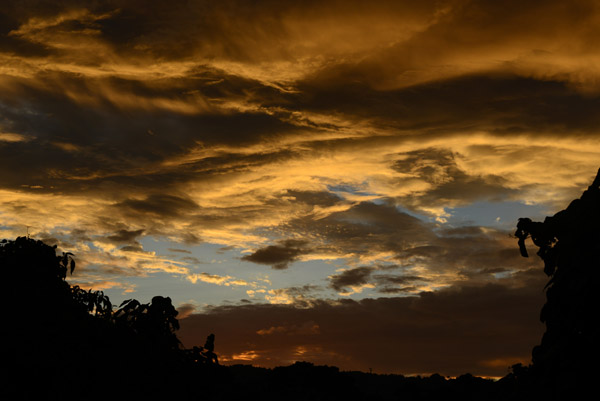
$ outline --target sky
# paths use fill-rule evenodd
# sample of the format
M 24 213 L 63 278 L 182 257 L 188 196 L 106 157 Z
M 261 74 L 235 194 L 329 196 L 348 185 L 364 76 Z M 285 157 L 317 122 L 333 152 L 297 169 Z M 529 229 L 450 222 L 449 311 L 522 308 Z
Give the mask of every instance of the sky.
M 379 373 L 503 376 L 511 364 L 530 361 L 531 348 L 539 342 L 545 327 L 538 321 L 546 280 L 539 257 L 521 258 L 513 233 L 519 216 L 540 220 L 563 209 L 590 184 L 600 164 L 600 4 L 595 1 L 300 1 L 27 1 L 6 1 L 0 9 L 0 237 L 10 239 L 27 235 L 75 254 L 77 268 L 69 283 L 104 291 L 116 305 L 130 297 L 149 303 L 154 295 L 169 296 L 178 310 L 184 346 L 202 345 L 208 333 L 216 333 L 215 350 L 223 363 L 273 367 L 299 360 Z

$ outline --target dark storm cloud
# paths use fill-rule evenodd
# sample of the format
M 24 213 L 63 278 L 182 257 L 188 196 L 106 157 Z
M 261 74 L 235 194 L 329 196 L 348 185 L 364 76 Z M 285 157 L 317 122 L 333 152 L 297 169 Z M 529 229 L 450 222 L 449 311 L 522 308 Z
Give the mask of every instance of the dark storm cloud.
M 132 252 L 144 252 L 144 250 L 141 244 L 137 243 L 139 244 L 131 245 L 127 245 L 120 248 L 121 251 Z
M 360 253 L 367 250 L 372 251 L 381 250 L 385 251 L 402 249 L 412 243 L 419 243 L 433 240 L 435 236 L 429 227 L 418 219 L 400 211 L 394 206 L 383 204 L 376 204 L 369 202 L 361 202 L 345 211 L 335 212 L 323 218 L 315 219 L 311 216 L 293 220 L 287 223 L 288 228 L 307 237 L 316 236 L 323 239 L 325 246 L 342 253 Z
M 85 178 L 86 182 L 75 182 L 77 190 L 107 181 L 127 183 L 133 172 L 137 185 L 166 185 L 190 178 L 194 170 L 205 170 L 205 174 L 217 173 L 227 168 L 228 159 L 226 155 L 204 160 L 178 174 L 174 172 L 156 171 L 145 177 L 145 169 L 158 162 L 184 153 L 199 142 L 209 145 L 222 144 L 242 145 L 256 143 L 267 137 L 296 130 L 295 126 L 274 116 L 259 112 L 222 112 L 218 106 L 193 113 L 179 113 L 177 107 L 196 103 L 195 95 L 180 94 L 204 87 L 201 80 L 168 80 L 150 88 L 136 80 L 88 78 L 72 74 L 47 73 L 41 85 L 18 79 L 0 98 L 3 124 L 13 132 L 19 133 L 29 140 L 23 142 L 1 143 L 2 167 L 7 168 L 20 165 L 19 173 L 2 178 L 4 187 L 20 187 L 22 184 L 52 186 L 68 189 L 70 180 Z M 243 81 L 235 83 L 237 92 L 247 92 L 247 87 L 260 84 Z M 205 95 L 217 98 L 226 98 L 230 89 Z M 265 155 L 240 155 L 248 163 Z M 162 103 L 171 101 L 175 103 L 172 109 L 161 109 Z M 209 85 L 209 90 L 215 92 L 218 85 Z
M 415 217 L 401 211 L 389 204 L 378 204 L 370 202 L 361 202 L 344 211 L 332 213 L 327 217 L 313 223 L 322 226 L 329 234 L 342 238 L 357 239 L 362 236 L 366 241 L 373 242 L 378 241 L 377 235 L 398 233 L 397 239 L 390 235 L 390 240 L 401 242 L 410 240 L 415 242 L 431 239 L 432 235 L 427 225 Z
M 410 269 L 413 265 L 427 266 L 427 273 L 434 275 L 430 277 L 426 274 L 414 280 L 409 280 L 411 285 L 439 280 L 433 278 L 437 274 L 449 275 L 450 282 L 467 280 L 472 283 L 496 282 L 505 278 L 525 286 L 526 277 L 519 274 L 536 266 L 537 261 L 532 258 L 526 259 L 521 257 L 518 251 L 514 246 L 515 240 L 507 233 L 490 229 L 475 228 L 471 230 L 458 230 L 462 232 L 468 231 L 468 235 L 462 235 L 446 236 L 444 231 L 438 232 L 436 239 L 429 244 L 399 249 L 395 257 L 403 267 Z M 373 281 L 379 288 L 387 283 L 380 281 Z M 401 281 L 404 275 L 398 275 Z
M 415 297 L 367 299 L 361 301 L 343 300 L 337 303 L 322 301 L 313 303 L 312 307 L 299 309 L 291 305 L 259 305 L 214 307 L 205 313 L 192 315 L 182 322 L 181 337 L 187 346 L 202 341 L 208 331 L 216 333 L 216 351 L 222 356 L 233 360 L 245 352 L 254 351 L 256 356 L 252 363 L 269 366 L 288 364 L 296 360 L 308 360 L 317 363 L 334 364 L 344 369 L 366 369 L 373 366 L 383 372 L 414 373 L 438 372 L 447 375 L 457 375 L 476 368 L 479 374 L 503 376 L 509 365 L 518 360 L 529 362 L 531 348 L 539 342 L 542 330 L 538 318 L 543 299 L 543 282 L 539 282 L 537 287 L 508 288 L 500 285 L 489 285 L 481 287 L 454 287 L 435 293 L 423 293 Z M 284 328 L 301 326 L 307 322 L 318 328 L 318 335 L 288 335 Z
M 453 280 L 469 280 L 473 283 L 482 283 L 488 281 L 497 281 L 497 275 L 509 277 L 516 283 L 522 280 L 513 275 L 516 271 L 524 271 L 535 265 L 536 261 L 522 258 L 512 242 L 505 241 L 504 233 L 494 231 L 485 233 L 478 228 L 466 236 L 457 236 L 453 237 L 440 235 L 426 245 L 410 247 L 390 249 L 396 253 L 395 259 L 401 262 L 401 266 L 388 267 L 384 266 L 365 266 L 349 269 L 329 277 L 330 287 L 339 292 L 346 292 L 352 287 L 360 287 L 366 285 L 372 285 L 377 292 L 388 293 L 413 292 L 422 286 L 440 279 L 429 278 L 426 274 L 451 274 Z M 413 266 L 427 266 L 427 273 L 423 275 L 412 274 Z M 400 269 L 398 274 L 387 274 L 382 271 Z
M 151 78 L 113 75 L 99 75 L 44 69 L 27 78 L 11 77 L 0 101 L 5 126 L 32 140 L 0 145 L 0 169 L 20 167 L 16 173 L 2 177 L 1 186 L 11 188 L 34 186 L 40 191 L 89 191 L 116 183 L 146 190 L 176 187 L 186 182 L 255 166 L 253 159 L 269 160 L 264 153 L 208 158 L 183 167 L 178 171 L 146 171 L 147 167 L 181 154 L 200 141 L 209 147 L 224 144 L 242 147 L 300 132 L 291 115 L 310 113 L 341 115 L 351 121 L 370 121 L 374 127 L 392 129 L 400 136 L 447 136 L 484 130 L 500 135 L 520 133 L 584 134 L 600 126 L 598 115 L 599 97 L 576 91 L 559 75 L 542 79 L 508 70 L 465 71 L 404 85 L 379 85 L 373 79 L 391 59 L 423 61 L 424 52 L 446 39 L 438 35 L 469 36 L 472 32 L 463 26 L 480 25 L 470 10 L 486 19 L 490 8 L 494 16 L 507 14 L 516 4 L 501 10 L 480 1 L 464 7 L 448 2 L 449 10 L 433 26 L 363 61 L 332 62 L 292 82 L 289 94 L 245 75 L 243 67 L 234 74 L 205 63 L 183 68 L 173 77 Z M 197 51 L 237 60 L 260 59 L 260 51 L 253 55 L 254 45 L 269 36 L 288 38 L 291 34 L 281 21 L 288 17 L 295 21 L 303 11 L 284 3 L 260 3 L 252 6 L 229 2 L 223 4 L 178 2 L 141 7 L 132 2 L 91 3 L 89 10 L 58 21 L 62 11 L 83 10 L 77 2 L 60 2 L 51 6 L 44 3 L 31 7 L 12 5 L 5 12 L 4 39 L 43 47 L 32 34 L 39 31 L 47 35 L 77 33 L 86 27 L 124 57 L 163 57 L 175 61 Z M 470 195 L 470 199 L 485 197 L 506 197 L 514 193 L 500 177 L 488 176 L 477 177 L 455 168 L 449 172 L 455 179 L 436 188 L 422 203 Z M 445 8 L 425 1 L 422 5 L 376 5 L 365 7 L 355 4 L 340 19 L 350 18 L 356 10 L 378 16 L 403 14 L 427 16 Z M 290 195 L 299 201 L 325 206 L 336 201 L 334 197 L 301 191 Z M 336 5 L 311 3 L 307 9 L 324 11 L 325 15 L 335 21 Z M 585 3 L 564 14 L 570 18 L 587 16 Z M 516 22 L 512 15 L 489 24 L 497 30 Z M 548 28 L 518 25 L 518 30 L 539 34 Z M 258 18 L 253 23 L 237 12 L 230 16 L 227 10 L 244 10 Z M 228 102 L 250 104 L 248 111 L 223 107 Z M 270 22 L 259 28 L 239 30 L 261 20 Z M 318 131 L 329 124 L 324 122 L 301 129 Z M 342 145 L 321 143 L 311 145 L 318 149 Z M 415 153 L 410 156 L 436 158 L 432 150 L 429 154 Z M 451 163 L 446 153 L 438 157 L 440 162 Z M 386 75 L 402 75 L 402 66 Z M 550 2 L 550 8 L 562 8 L 558 3 Z M 533 12 L 534 8 L 528 6 L 520 12 Z M 275 59 L 291 57 L 279 52 Z M 236 168 L 227 164 L 237 157 Z M 454 44 L 463 50 L 462 40 Z M 384 137 L 367 139 L 376 142 Z
M 328 206 L 332 206 L 341 201 L 342 199 L 334 194 L 324 191 L 309 191 L 291 190 L 287 190 L 286 196 L 293 197 L 296 201 L 308 204 L 309 205 L 326 207 Z
M 10 11 L 5 9 L 0 14 L 0 52 L 13 52 L 26 57 L 43 57 L 52 54 L 53 52 L 45 46 L 37 43 L 33 43 L 25 39 L 8 35 L 13 30 L 18 29 L 20 22 L 14 15 L 10 15 Z
M 345 291 L 346 288 L 352 286 L 360 286 L 368 283 L 370 276 L 373 271 L 373 267 L 359 267 L 344 271 L 341 273 L 330 277 L 330 286 L 337 291 Z
M 379 274 L 373 276 L 377 291 L 383 294 L 413 294 L 419 290 L 419 285 L 430 282 L 431 280 L 418 276 L 404 275 L 402 274 L 396 275 Z
M 412 292 L 441 280 L 440 275 L 446 277 L 443 281 L 447 284 L 460 280 L 470 280 L 474 283 L 497 281 L 499 277 L 512 277 L 515 282 L 519 282 L 514 273 L 532 268 L 536 260 L 522 258 L 515 246 L 516 240 L 507 233 L 493 229 L 479 227 L 437 228 L 432 224 L 426 224 L 390 205 L 362 202 L 343 212 L 335 212 L 324 218 L 313 220 L 310 216 L 287 223 L 286 228 L 307 239 L 302 244 L 288 243 L 267 246 L 241 259 L 252 262 L 271 265 L 277 268 L 286 268 L 300 256 L 323 253 L 338 254 L 341 258 L 352 254 L 367 257 L 370 253 L 387 252 L 400 264 L 363 266 L 346 270 L 329 277 L 329 287 L 337 291 L 346 292 L 352 287 L 371 286 L 377 291 L 385 293 Z M 418 266 L 425 268 L 424 272 L 415 273 L 413 269 Z M 393 274 L 386 273 L 393 270 L 400 270 Z
M 189 303 L 188 303 L 180 305 L 177 309 L 178 313 L 177 318 L 180 320 L 187 318 L 189 316 L 197 310 L 197 306 Z
M 162 217 L 170 216 L 171 217 L 180 216 L 194 211 L 199 208 L 197 204 L 190 199 L 172 195 L 164 194 L 152 194 L 141 200 L 134 199 L 130 199 L 117 203 L 115 207 L 128 212 L 137 213 L 145 215 L 154 215 Z
M 405 87 L 428 81 L 438 81 L 445 78 L 477 72 L 502 71 L 517 71 L 525 77 L 534 77 L 543 80 L 556 78 L 561 81 L 571 82 L 581 87 L 586 84 L 598 87 L 594 80 L 598 76 L 583 66 L 575 66 L 569 62 L 579 58 L 591 61 L 595 52 L 590 43 L 599 32 L 595 19 L 598 13 L 598 4 L 593 1 L 570 2 L 552 1 L 532 1 L 525 5 L 516 0 L 499 3 L 484 1 L 449 2 L 437 2 L 438 7 L 430 19 L 432 23 L 415 32 L 409 37 L 373 52 L 357 62 L 331 65 L 324 70 L 329 72 L 323 75 L 323 81 L 330 82 L 334 86 L 352 76 L 352 82 L 366 82 L 372 87 L 394 88 Z M 581 28 L 573 30 L 573 25 Z
M 137 237 L 141 236 L 144 233 L 144 229 L 136 230 L 128 230 L 122 229 L 114 234 L 107 237 L 107 239 L 117 244 L 125 243 L 129 243 L 135 241 Z
M 198 236 L 192 233 L 183 233 L 181 236 L 183 243 L 190 245 L 198 245 L 198 244 L 202 243 L 202 239 Z
M 496 274 L 501 272 L 494 269 L 501 268 L 509 275 L 513 272 L 528 269 L 537 262 L 531 258 L 523 259 L 515 246 L 516 240 L 509 233 L 485 227 L 437 228 L 403 212 L 393 206 L 363 202 L 346 211 L 333 213 L 327 217 L 313 221 L 307 218 L 289 222 L 294 231 L 308 238 L 319 238 L 308 248 L 316 252 L 327 250 L 343 255 L 356 254 L 367 256 L 371 252 L 391 252 L 399 265 L 388 266 L 384 265 L 364 266 L 347 270 L 330 277 L 330 288 L 340 291 L 351 286 L 374 285 L 377 291 L 387 288 L 404 288 L 437 280 L 424 274 L 415 274 L 410 271 L 416 266 L 426 267 L 428 274 L 448 274 L 450 280 L 461 279 L 470 279 L 480 283 L 486 280 L 495 280 Z M 401 269 L 402 273 L 394 275 L 384 274 L 383 270 Z
M 257 56 L 254 52 L 259 51 L 255 41 L 263 40 L 269 42 L 274 42 L 271 35 L 282 29 L 279 22 L 262 13 L 269 13 L 269 6 L 276 7 L 277 2 L 250 4 L 244 2 L 228 1 L 217 4 L 205 1 L 191 2 L 178 1 L 167 3 L 159 1 L 116 1 L 111 3 L 119 10 L 112 16 L 98 22 L 102 35 L 116 47 L 118 51 L 128 54 L 134 49 L 143 54 L 174 59 L 190 56 L 198 52 L 206 52 L 214 56 L 237 59 L 252 59 Z M 270 19 L 269 30 L 263 30 L 254 24 L 258 22 L 246 17 L 251 14 L 256 18 Z M 243 41 L 236 29 L 247 32 L 247 40 Z
M 298 256 L 305 254 L 310 253 L 310 250 L 305 248 L 308 242 L 300 240 L 285 240 L 279 245 L 271 245 L 257 250 L 253 253 L 242 257 L 242 260 L 256 263 L 270 265 L 275 269 L 286 269 L 290 263 L 296 260 Z
M 394 14 L 425 20 L 436 8 L 436 2 L 426 1 L 405 3 L 381 1 L 371 2 L 368 6 L 358 1 L 334 2 L 306 1 L 301 8 L 292 2 L 272 1 L 251 2 L 227 0 L 216 3 L 209 1 L 174 1 L 167 3 L 160 1 L 116 0 L 118 1 L 90 2 L 84 4 L 95 18 L 79 18 L 74 25 L 92 29 L 119 54 L 143 56 L 174 60 L 201 54 L 213 58 L 238 61 L 255 62 L 292 56 L 292 50 L 285 46 L 288 41 L 295 42 L 308 34 L 316 38 L 317 45 L 323 46 L 324 39 L 308 30 L 307 21 L 311 21 L 314 28 L 326 33 L 331 30 L 330 23 L 342 16 L 349 19 L 344 25 L 353 23 L 364 29 L 378 17 Z M 82 8 L 81 2 L 65 2 L 49 6 L 43 2 L 32 2 L 28 7 L 11 7 L 10 14 L 18 16 L 21 24 L 32 17 L 51 18 L 55 15 Z M 75 23 L 68 20 L 53 25 L 45 30 L 59 30 Z M 297 44 L 297 49 L 304 52 L 312 47 L 308 44 Z M 392 22 L 389 17 L 385 23 L 387 30 Z M 340 40 L 345 36 L 337 33 Z M 340 5 L 345 12 L 340 13 Z M 350 31 L 353 36 L 358 33 Z
M 428 148 L 403 154 L 401 159 L 394 163 L 393 168 L 399 172 L 413 174 L 432 184 L 434 188 L 416 199 L 403 199 L 402 203 L 407 206 L 414 202 L 421 202 L 428 205 L 452 205 L 469 204 L 477 200 L 501 201 L 516 196 L 519 192 L 510 188 L 510 183 L 506 178 L 495 175 L 476 176 L 470 175 L 458 167 L 453 153 L 447 150 Z
M 376 89 L 363 82 L 356 82 L 352 73 L 336 72 L 340 86 L 331 86 L 329 74 L 315 77 L 317 82 L 298 82 L 299 94 L 295 96 L 298 108 L 316 111 L 325 111 L 345 114 L 350 119 L 370 118 L 380 127 L 401 129 L 399 135 L 407 135 L 414 130 L 437 135 L 484 131 L 500 135 L 522 133 L 560 134 L 566 132 L 580 134 L 600 126 L 600 118 L 593 112 L 600 104 L 600 97 L 581 93 L 562 81 L 542 80 L 508 74 L 475 74 L 423 83 L 406 88 L 396 89 Z
M 74 228 L 76 229 L 71 230 L 70 235 L 71 238 L 77 241 L 86 242 L 90 241 L 92 240 L 86 230 L 80 229 Z
M 418 290 L 419 288 L 415 286 L 406 286 L 404 287 L 383 287 L 378 289 L 378 292 L 382 294 L 411 294 Z
M 386 283 L 395 284 L 405 284 L 416 281 L 428 281 L 423 278 L 418 276 L 398 275 L 374 275 L 373 277 L 378 281 Z
M 414 247 L 401 250 L 398 254 L 398 258 L 402 260 L 409 260 L 416 258 L 424 262 L 433 270 L 444 271 L 453 271 L 463 274 L 469 275 L 475 272 L 491 272 L 495 268 L 500 267 L 513 270 L 524 270 L 535 264 L 535 260 L 521 258 L 514 246 L 514 240 L 506 233 L 489 229 L 488 232 L 476 236 L 458 237 L 451 237 L 439 236 L 432 246 Z
M 340 257 L 353 252 L 359 254 L 366 251 L 397 251 L 411 244 L 435 239 L 435 235 L 428 226 L 416 218 L 400 211 L 391 205 L 379 205 L 368 202 L 362 202 L 343 212 L 335 212 L 323 218 L 315 219 L 312 215 L 286 222 L 281 229 L 295 233 L 307 239 L 301 240 L 285 240 L 276 245 L 271 245 L 257 250 L 250 255 L 244 256 L 242 260 L 257 263 L 270 265 L 277 269 L 284 269 L 297 260 L 299 256 L 322 252 L 330 252 L 339 253 Z M 311 239 L 316 237 L 321 239 L 317 241 Z

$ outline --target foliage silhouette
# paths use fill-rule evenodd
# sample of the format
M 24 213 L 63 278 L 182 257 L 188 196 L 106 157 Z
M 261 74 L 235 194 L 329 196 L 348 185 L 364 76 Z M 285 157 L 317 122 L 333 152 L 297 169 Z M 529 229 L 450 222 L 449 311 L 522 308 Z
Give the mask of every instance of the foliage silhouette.
M 186 399 L 341 400 L 503 400 L 570 399 L 593 386 L 599 353 L 599 326 L 596 322 L 600 305 L 597 289 L 600 270 L 600 169 L 595 180 L 579 199 L 575 200 L 564 210 L 538 223 L 526 218 L 519 219 L 516 234 L 521 254 L 528 257 L 526 241 L 529 237 L 537 247 L 549 280 L 545 288 L 547 299 L 539 317 L 547 326 L 540 344 L 533 349 L 531 366 L 515 365 L 507 376 L 496 382 L 466 374 L 452 380 L 435 374 L 429 377 L 406 377 L 399 375 L 376 375 L 359 372 L 340 372 L 338 368 L 298 362 L 290 366 L 267 369 L 240 365 L 221 367 L 214 351 L 214 334 L 208 335 L 205 345 L 184 349 L 176 334 L 179 327 L 176 310 L 168 297 L 156 296 L 147 305 L 131 298 L 115 308 L 104 293 L 69 285 L 66 278 L 76 270 L 76 263 L 72 253 L 56 254 L 56 248 L 32 239 L 23 237 L 0 243 L 0 271 L 2 275 L 2 289 L 0 293 L 0 315 L 5 323 L 0 332 L 0 398 L 5 399 L 27 399 L 86 400 L 159 398 Z M 36 385 L 22 385 L 23 380 Z
M 200 377 L 215 377 L 220 375 L 211 359 L 202 353 L 196 355 L 183 348 L 175 333 L 178 328 L 177 313 L 168 297 L 155 296 L 150 304 L 142 304 L 136 300 L 127 300 L 115 311 L 108 297 L 101 291 L 84 290 L 77 286 L 70 286 L 66 280 L 67 273 L 73 274 L 76 264 L 71 252 L 56 256 L 56 248 L 30 238 L 20 237 L 13 241 L 3 240 L 0 246 L 0 268 L 3 276 L 0 294 L 0 315 L 7 324 L 2 330 L 0 339 L 2 363 L 0 395 L 4 399 L 15 399 L 15 393 L 22 399 L 97 399 L 114 398 L 118 387 L 119 399 L 127 395 L 135 399 L 147 396 L 189 397 L 198 392 L 193 384 Z M 18 385 L 24 378 L 37 386 Z M 117 387 L 111 385 L 113 375 L 118 376 Z
M 550 278 L 546 286 L 546 302 L 541 311 L 540 320 L 547 325 L 541 343 L 532 350 L 532 365 L 527 368 L 519 366 L 520 375 L 536 385 L 543 394 L 550 398 L 571 397 L 573 393 L 582 391 L 593 382 L 600 353 L 600 331 L 598 322 L 600 303 L 597 291 L 600 272 L 600 169 L 596 178 L 580 198 L 573 201 L 566 209 L 546 218 L 543 222 L 534 222 L 528 218 L 520 218 L 515 235 L 519 238 L 519 247 L 523 256 L 528 256 L 524 241 L 530 237 L 539 249 L 537 254 L 544 262 L 544 271 Z
M 436 375 L 427 378 L 369 374 L 358 372 L 340 372 L 338 368 L 299 362 L 287 367 L 265 369 L 246 366 L 219 366 L 214 351 L 214 334 L 209 335 L 203 347 L 183 348 L 175 333 L 178 328 L 177 313 L 168 297 L 154 297 L 148 305 L 132 299 L 114 308 L 107 296 L 100 291 L 85 290 L 67 283 L 66 278 L 76 268 L 72 254 L 56 255 L 56 248 L 28 238 L 19 237 L 14 241 L 3 241 L 0 247 L 0 268 L 3 275 L 0 309 L 4 321 L 10 323 L 9 328 L 2 330 L 0 398 L 5 399 L 42 399 L 73 400 L 138 399 L 149 398 L 221 400 L 246 398 L 269 400 L 388 400 L 481 399 L 499 399 L 495 382 L 467 375 L 453 380 Z M 25 381 L 36 385 L 24 386 L 18 383 Z

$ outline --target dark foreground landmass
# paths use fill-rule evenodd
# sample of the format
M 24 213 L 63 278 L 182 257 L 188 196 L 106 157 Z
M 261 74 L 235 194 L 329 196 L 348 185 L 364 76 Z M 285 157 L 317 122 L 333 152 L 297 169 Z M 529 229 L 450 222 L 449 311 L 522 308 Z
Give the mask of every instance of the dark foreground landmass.
M 242 365 L 220 366 L 214 348 L 214 335 L 208 335 L 205 345 L 184 349 L 176 334 L 178 327 L 177 312 L 168 297 L 156 296 L 146 305 L 132 298 L 115 307 L 101 291 L 84 290 L 68 283 L 65 278 L 75 270 L 75 261 L 70 253 L 56 254 L 56 248 L 35 240 L 23 237 L 0 243 L 0 316 L 2 320 L 0 335 L 0 398 L 4 400 L 130 400 L 153 399 L 184 400 L 535 400 L 563 400 L 590 398 L 585 392 L 595 390 L 600 344 L 600 300 L 597 291 L 600 280 L 600 173 L 585 193 L 567 208 L 542 222 L 520 219 L 516 235 L 523 256 L 528 256 L 525 241 L 530 237 L 538 248 L 548 277 L 547 300 L 540 317 L 547 327 L 541 343 L 533 349 L 530 366 L 514 365 L 507 376 L 496 381 L 465 374 L 452 380 L 436 374 L 428 377 L 410 377 L 339 371 L 337 367 L 315 366 L 306 362 L 270 369 Z

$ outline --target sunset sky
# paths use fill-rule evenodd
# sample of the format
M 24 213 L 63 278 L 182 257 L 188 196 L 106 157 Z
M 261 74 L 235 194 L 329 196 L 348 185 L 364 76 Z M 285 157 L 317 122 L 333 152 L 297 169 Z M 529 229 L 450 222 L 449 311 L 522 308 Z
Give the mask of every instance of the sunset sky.
M 180 313 L 184 345 L 202 345 L 209 332 L 216 335 L 215 350 L 223 362 L 275 366 L 302 360 L 376 373 L 505 375 L 510 364 L 530 361 L 531 348 L 539 343 L 544 327 L 538 320 L 546 279 L 538 257 L 521 258 L 513 233 L 519 216 L 540 220 L 564 208 L 590 184 L 600 165 L 600 4 L 596 1 L 302 1 L 55 1 L 3 1 L 0 13 L 0 237 L 10 239 L 28 234 L 76 255 L 77 268 L 69 283 L 105 291 L 116 304 L 131 297 L 148 303 L 154 295 L 170 296 Z

